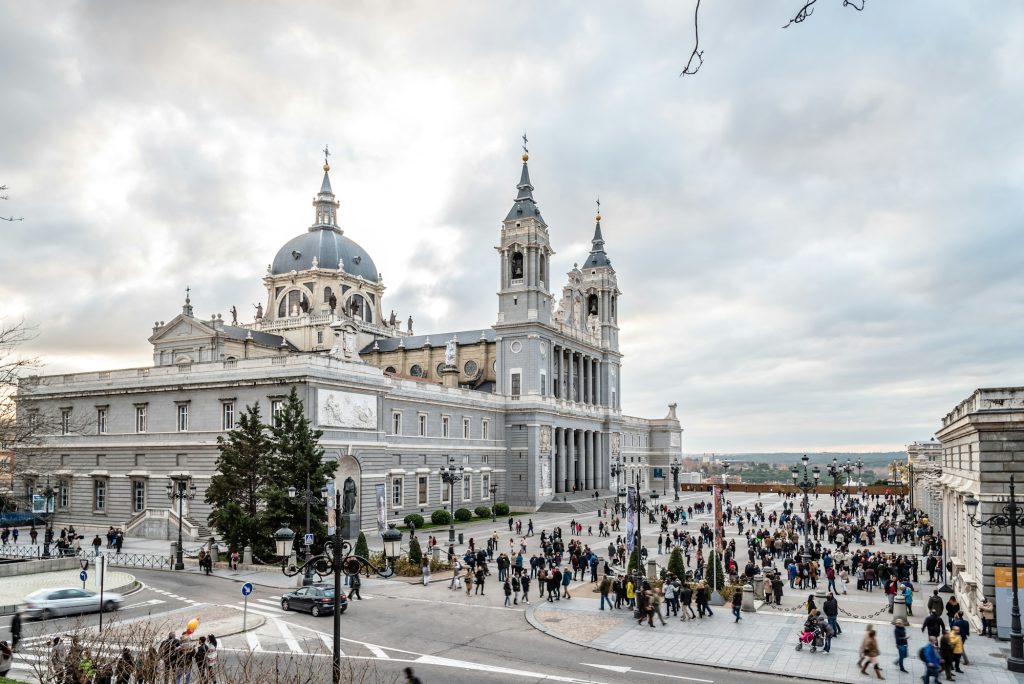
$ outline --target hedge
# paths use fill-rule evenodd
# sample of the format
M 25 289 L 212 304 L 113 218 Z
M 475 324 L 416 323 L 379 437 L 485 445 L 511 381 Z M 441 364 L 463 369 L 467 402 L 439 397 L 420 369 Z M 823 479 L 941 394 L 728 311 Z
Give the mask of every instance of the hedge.
M 416 513 L 412 513 L 405 516 L 404 521 L 405 525 L 408 526 L 414 524 L 417 529 L 421 529 L 425 524 L 425 520 L 422 515 Z
M 503 502 L 499 502 L 494 504 L 494 514 L 501 516 L 505 516 L 510 513 L 510 509 L 508 504 Z
M 486 506 L 479 506 L 474 509 L 475 515 L 480 518 L 487 518 L 491 517 L 491 509 Z
M 469 521 L 472 517 L 472 512 L 465 508 L 460 508 L 455 511 L 454 515 L 455 519 L 461 522 Z
M 449 511 L 445 509 L 437 509 L 431 515 L 431 523 L 438 525 L 443 525 L 450 524 L 452 520 L 452 517 Z

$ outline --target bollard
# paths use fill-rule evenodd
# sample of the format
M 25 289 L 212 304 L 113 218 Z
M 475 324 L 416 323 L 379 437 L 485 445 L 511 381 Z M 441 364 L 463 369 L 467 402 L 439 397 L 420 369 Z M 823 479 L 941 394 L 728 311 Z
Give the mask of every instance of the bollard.
M 752 584 L 747 583 L 742 587 L 743 594 L 741 610 L 743 612 L 755 612 L 754 593 L 754 588 Z
M 898 619 L 901 619 L 905 622 L 907 622 L 907 617 L 905 597 L 901 595 L 897 595 L 894 600 L 894 605 L 893 616 L 890 624 L 895 624 Z
M 763 601 L 765 600 L 765 585 L 764 576 L 760 574 L 756 574 L 753 578 L 753 590 L 755 599 Z
M 242 563 L 246 565 L 252 565 L 253 561 L 253 557 L 252 550 L 251 546 L 245 546 L 243 549 L 242 559 Z
M 647 561 L 647 572 L 646 577 L 651 580 L 658 578 L 658 569 L 657 564 L 655 560 L 652 559 Z
M 436 562 L 441 562 L 442 551 L 439 545 L 432 547 L 432 560 Z

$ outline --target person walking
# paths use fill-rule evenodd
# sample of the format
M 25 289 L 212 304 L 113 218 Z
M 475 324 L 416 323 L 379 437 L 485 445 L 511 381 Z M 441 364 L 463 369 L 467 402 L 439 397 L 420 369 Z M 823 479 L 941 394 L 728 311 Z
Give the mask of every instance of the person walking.
M 22 620 L 20 611 L 15 611 L 10 624 L 11 638 L 11 644 L 10 644 L 12 651 L 17 651 L 18 645 L 22 637 Z
M 651 605 L 653 614 L 657 615 L 662 626 L 667 625 L 661 610 L 663 599 L 660 590 L 655 590 L 651 592 Z
M 522 594 L 522 598 L 524 603 L 528 604 L 530 603 L 528 598 L 529 588 L 531 580 L 528 574 L 523 573 L 521 577 Z
M 943 628 L 943 632 L 938 641 L 939 647 L 939 653 L 942 664 L 942 668 L 947 681 L 955 681 L 955 677 L 953 674 L 953 644 L 949 637 L 950 633 Z
M 613 604 L 609 598 L 612 582 L 609 576 L 605 575 L 599 584 L 600 602 L 600 610 L 604 610 L 605 603 L 607 602 L 609 606 L 609 610 L 613 609 Z
M 573 572 L 563 572 L 561 580 L 562 587 L 563 597 L 567 599 L 571 599 L 572 598 L 569 592 L 569 587 L 573 579 Z
M 511 604 L 512 590 L 510 578 L 506 578 L 503 584 L 504 602 L 504 606 L 509 607 Z
M 822 611 L 835 636 L 841 635 L 842 630 L 838 624 L 838 602 L 833 593 L 829 592 L 822 606 Z
M 960 667 L 960 663 L 963 655 L 963 642 L 958 627 L 953 627 L 947 635 L 952 653 L 952 661 L 951 665 L 955 673 L 964 673 Z
M 358 573 L 351 576 L 350 594 L 349 594 L 350 598 L 354 596 L 358 600 L 362 600 L 360 591 L 361 583 L 361 579 Z
M 923 621 L 922 628 L 922 632 L 927 631 L 928 636 L 938 638 L 942 633 L 944 626 L 941 618 L 934 611 Z
M 422 580 L 423 586 L 428 586 L 430 579 L 430 559 L 425 555 L 422 559 L 421 571 L 422 573 Z
M 966 643 L 970 635 L 970 623 L 965 619 L 962 611 L 957 613 L 952 623 L 952 628 L 958 630 L 960 638 L 962 642 L 962 660 L 964 665 L 971 665 L 966 650 Z
M 485 595 L 484 591 L 485 585 L 485 578 L 486 574 L 483 565 L 478 565 L 475 575 L 474 580 L 475 587 L 474 594 Z
M 700 617 L 704 617 L 705 613 L 708 617 L 712 617 L 713 613 L 709 604 L 709 591 L 705 582 L 701 581 L 698 586 L 698 589 L 696 595 L 696 600 L 698 604 L 698 612 Z
M 735 618 L 734 623 L 738 623 L 741 619 L 740 612 L 742 604 L 742 590 L 737 587 L 733 594 L 731 604 L 732 608 L 732 612 Z
M 879 649 L 875 631 L 873 626 L 868 625 L 861 646 L 861 674 L 867 674 L 867 667 L 873 664 L 875 674 L 878 679 L 884 680 L 881 667 L 878 663 Z
M 939 684 L 939 673 L 942 666 L 942 662 L 937 647 L 937 640 L 933 637 L 929 637 L 929 642 L 920 650 L 919 655 L 925 666 L 926 670 L 922 678 L 923 684 L 929 684 L 930 680 L 934 679 L 935 684 Z
M 927 606 L 929 613 L 940 615 L 942 614 L 944 606 L 937 589 L 933 591 L 933 595 L 928 599 Z
M 904 666 L 904 662 L 907 656 L 909 642 L 906 629 L 907 623 L 903 618 L 897 618 L 894 630 L 894 636 L 899 658 L 894 662 L 899 668 L 901 672 L 908 672 Z
M 697 617 L 692 608 L 693 591 L 688 584 L 684 583 L 680 590 L 680 599 L 682 606 L 682 615 L 681 620 L 683 621 L 695 619 Z
M 960 612 L 960 607 L 955 595 L 950 596 L 950 597 L 945 605 L 945 610 L 947 617 L 947 623 L 949 624 L 949 628 L 952 629 L 952 622 L 958 612 Z
M 903 584 L 903 594 L 905 601 L 907 616 L 913 616 L 913 612 L 912 608 L 913 602 L 913 589 L 911 584 L 908 582 Z

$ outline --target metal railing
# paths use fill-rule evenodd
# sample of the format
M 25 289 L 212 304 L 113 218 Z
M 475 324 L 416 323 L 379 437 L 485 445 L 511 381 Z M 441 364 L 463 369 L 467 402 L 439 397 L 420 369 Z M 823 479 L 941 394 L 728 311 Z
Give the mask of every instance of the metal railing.
M 107 564 L 129 567 L 156 568 L 166 568 L 170 569 L 173 565 L 173 557 L 153 554 L 119 553 L 121 554 L 106 553 Z

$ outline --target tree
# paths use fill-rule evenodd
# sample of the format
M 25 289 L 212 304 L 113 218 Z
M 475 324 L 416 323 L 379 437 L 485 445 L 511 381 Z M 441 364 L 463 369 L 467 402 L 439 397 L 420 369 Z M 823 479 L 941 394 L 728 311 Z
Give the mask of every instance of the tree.
M 323 461 L 324 451 L 318 442 L 324 432 L 311 428 L 311 422 L 306 418 L 304 406 L 294 385 L 279 412 L 271 418 L 270 430 L 273 455 L 270 469 L 272 475 L 266 496 L 268 517 L 276 525 L 304 526 L 306 517 L 306 504 L 300 496 L 293 499 L 288 496 L 288 488 L 293 487 L 298 491 L 305 491 L 308 485 L 311 492 L 318 493 L 334 472 L 335 464 Z M 324 539 L 326 534 L 326 508 L 320 505 L 310 504 L 310 531 L 319 539 Z M 296 534 L 296 545 L 301 546 L 303 536 Z
M 354 554 L 365 558 L 369 558 L 369 552 L 367 540 L 365 534 L 361 531 L 360 531 L 355 545 Z
M 212 477 L 204 500 L 213 507 L 208 520 L 230 546 L 240 550 L 245 546 L 251 546 L 257 555 L 268 555 L 272 550 L 272 530 L 266 515 L 265 501 L 273 475 L 273 446 L 262 420 L 258 402 L 240 414 L 237 427 L 229 432 L 227 438 L 219 436 L 217 441 L 220 454 L 217 461 L 217 473 Z
M 677 547 L 671 552 L 667 567 L 668 572 L 680 579 L 684 581 L 686 576 L 685 569 L 684 558 L 681 549 Z
M 725 577 L 723 569 L 722 558 L 720 553 L 716 551 L 711 551 L 708 556 L 705 575 L 705 579 L 709 587 L 715 591 L 721 591 L 725 585 Z
M 417 566 L 421 564 L 422 560 L 422 553 L 420 545 L 416 537 L 411 537 L 409 544 L 409 549 L 408 556 L 410 563 L 411 563 Z

